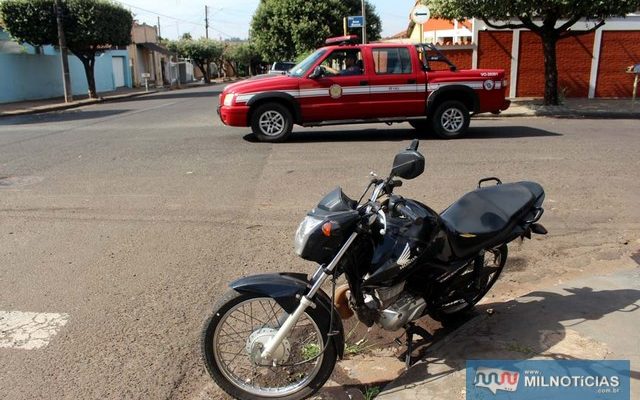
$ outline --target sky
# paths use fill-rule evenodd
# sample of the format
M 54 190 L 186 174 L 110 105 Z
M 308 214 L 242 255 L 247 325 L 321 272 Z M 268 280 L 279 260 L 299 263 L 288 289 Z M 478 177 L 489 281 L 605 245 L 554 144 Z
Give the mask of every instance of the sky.
M 118 1 L 126 8 L 130 9 L 140 23 L 144 22 L 151 25 L 157 25 L 160 18 L 161 36 L 171 39 L 175 39 L 185 33 L 190 33 L 194 38 L 205 37 L 205 26 L 204 17 L 206 4 L 209 9 L 209 37 L 219 39 L 234 37 L 247 38 L 251 19 L 258 5 L 259 0 L 133 0 Z M 409 21 L 408 17 L 415 0 L 368 0 L 375 6 L 382 23 L 382 37 L 390 36 L 406 29 Z

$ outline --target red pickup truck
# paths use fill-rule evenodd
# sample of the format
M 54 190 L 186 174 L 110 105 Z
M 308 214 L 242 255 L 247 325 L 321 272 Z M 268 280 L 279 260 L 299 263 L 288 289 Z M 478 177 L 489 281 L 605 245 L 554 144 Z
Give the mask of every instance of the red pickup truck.
M 435 46 L 427 44 L 398 44 L 394 43 L 356 44 L 357 36 L 346 36 L 327 40 L 327 46 L 317 50 L 282 76 L 261 76 L 225 86 L 219 100 L 218 113 L 223 123 L 232 126 L 251 126 L 254 135 L 261 141 L 276 142 L 284 141 L 290 136 L 293 125 L 310 126 L 376 122 L 407 122 L 420 131 L 431 130 L 439 137 L 447 139 L 461 136 L 469 127 L 470 115 L 485 112 L 497 113 L 508 108 L 510 103 L 505 97 L 507 82 L 502 69 L 484 69 L 458 70 Z M 443 62 L 450 67 L 437 71 L 434 65 Z

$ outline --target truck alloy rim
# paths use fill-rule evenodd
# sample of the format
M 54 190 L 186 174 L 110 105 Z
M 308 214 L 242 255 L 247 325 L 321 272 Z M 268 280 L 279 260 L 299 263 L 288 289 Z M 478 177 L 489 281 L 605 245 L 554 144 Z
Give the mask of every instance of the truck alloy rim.
M 453 133 L 458 131 L 462 128 L 464 121 L 464 117 L 462 111 L 457 108 L 449 108 L 442 113 L 441 120 L 441 126 L 448 132 Z
M 276 136 L 280 134 L 284 131 L 285 124 L 285 120 L 282 114 L 276 111 L 270 110 L 262 114 L 259 119 L 259 125 L 261 130 L 265 135 L 270 136 Z

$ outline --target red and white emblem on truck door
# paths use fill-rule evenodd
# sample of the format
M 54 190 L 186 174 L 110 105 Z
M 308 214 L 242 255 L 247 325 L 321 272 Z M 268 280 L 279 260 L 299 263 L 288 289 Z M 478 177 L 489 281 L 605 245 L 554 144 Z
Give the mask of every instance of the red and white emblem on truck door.
M 340 98 L 342 96 L 343 92 L 343 90 L 341 86 L 337 84 L 334 84 L 329 87 L 329 94 L 331 98 L 336 99 Z

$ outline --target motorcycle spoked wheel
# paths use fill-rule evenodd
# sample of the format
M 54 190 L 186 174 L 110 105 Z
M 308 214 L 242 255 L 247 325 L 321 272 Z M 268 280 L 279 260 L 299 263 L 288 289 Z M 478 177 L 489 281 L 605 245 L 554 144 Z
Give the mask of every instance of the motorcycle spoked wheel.
M 335 365 L 337 357 L 335 346 L 329 344 L 321 354 L 326 342 L 328 326 L 323 325 L 319 317 L 320 307 L 308 308 L 294 327 L 289 335 L 276 350 L 274 355 L 279 359 L 275 366 L 262 364 L 258 356 L 263 346 L 277 331 L 288 315 L 272 298 L 229 290 L 217 303 L 212 314 L 204 325 L 202 336 L 202 346 L 203 356 L 208 372 L 220 388 L 235 398 L 244 400 L 271 399 L 297 400 L 308 397 L 320 389 L 329 378 Z
M 508 246 L 505 244 L 498 247 L 486 250 L 484 256 L 484 265 L 480 282 L 480 289 L 474 288 L 472 279 L 473 268 L 470 268 L 461 275 L 460 279 L 465 281 L 465 277 L 468 277 L 463 288 L 455 288 L 450 290 L 446 301 L 440 302 L 445 304 L 456 301 L 462 302 L 453 306 L 439 308 L 429 312 L 429 316 L 435 320 L 440 322 L 444 325 L 457 323 L 466 314 L 483 298 L 496 282 L 500 275 L 506 263 L 508 252 Z

